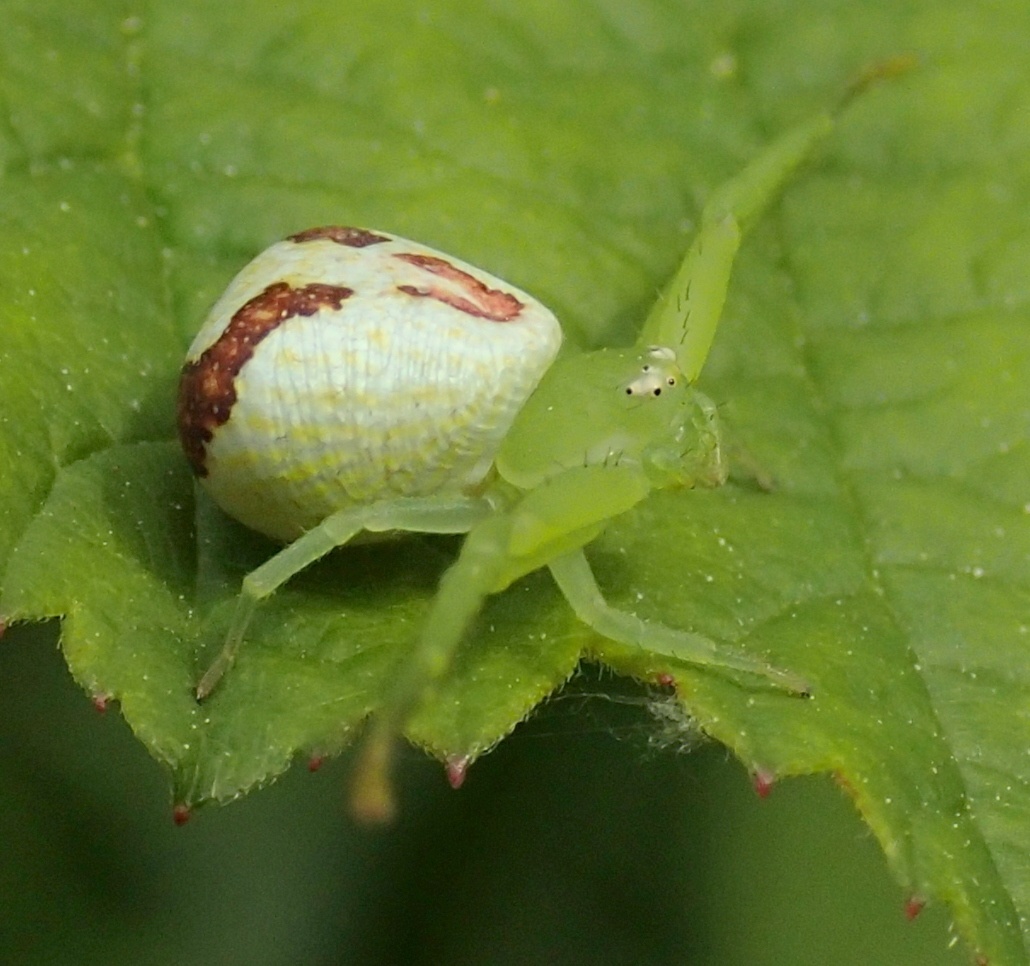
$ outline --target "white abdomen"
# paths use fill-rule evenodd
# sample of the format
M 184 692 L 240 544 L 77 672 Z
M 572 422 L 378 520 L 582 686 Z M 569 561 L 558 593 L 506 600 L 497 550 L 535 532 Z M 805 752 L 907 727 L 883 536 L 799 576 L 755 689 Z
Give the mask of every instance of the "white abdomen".
M 392 497 L 468 493 L 482 484 L 512 420 L 554 358 L 561 341 L 561 328 L 552 313 L 530 296 L 483 271 L 421 245 L 383 233 L 350 228 L 323 228 L 304 232 L 267 249 L 241 271 L 212 310 L 189 351 L 180 386 L 179 432 L 193 469 L 219 506 L 248 526 L 282 540 L 291 540 L 338 509 Z

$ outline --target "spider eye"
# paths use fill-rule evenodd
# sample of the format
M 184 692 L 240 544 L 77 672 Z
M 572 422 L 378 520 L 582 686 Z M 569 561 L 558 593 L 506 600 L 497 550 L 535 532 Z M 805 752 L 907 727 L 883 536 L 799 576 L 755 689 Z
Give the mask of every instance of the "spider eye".
M 672 388 L 678 386 L 680 373 L 675 361 L 675 355 L 672 349 L 660 347 L 651 347 L 645 357 L 648 361 L 642 360 L 635 376 L 619 387 L 628 396 L 657 398 L 661 396 L 666 387 Z

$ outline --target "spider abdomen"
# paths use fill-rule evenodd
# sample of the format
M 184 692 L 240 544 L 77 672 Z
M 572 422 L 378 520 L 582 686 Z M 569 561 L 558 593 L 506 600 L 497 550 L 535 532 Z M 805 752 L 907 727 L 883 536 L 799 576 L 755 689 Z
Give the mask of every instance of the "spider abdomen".
M 471 493 L 486 479 L 499 446 L 515 416 L 552 361 L 562 340 L 556 317 L 533 297 L 477 268 L 426 247 L 389 234 L 353 228 L 326 227 L 296 234 L 262 252 L 237 275 L 210 313 L 189 350 L 179 386 L 179 434 L 192 469 L 218 504 L 241 522 L 278 539 L 291 540 L 339 509 L 394 497 Z

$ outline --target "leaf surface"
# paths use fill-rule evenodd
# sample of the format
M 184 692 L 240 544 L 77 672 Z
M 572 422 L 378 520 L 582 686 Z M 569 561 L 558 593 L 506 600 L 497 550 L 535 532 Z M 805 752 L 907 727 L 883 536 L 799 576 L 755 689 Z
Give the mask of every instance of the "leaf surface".
M 127 6 L 96 0 L 81 5 L 7 3 L 0 46 L 2 283 L 0 545 L 5 573 L 0 612 L 12 620 L 64 616 L 62 645 L 75 677 L 90 693 L 116 698 L 135 733 L 172 773 L 177 803 L 229 800 L 279 775 L 296 755 L 334 753 L 349 741 L 411 644 L 456 541 L 428 538 L 348 549 L 319 564 L 263 606 L 240 662 L 215 698 L 198 708 L 189 687 L 218 644 L 240 577 L 274 549 L 197 499 L 171 429 L 176 372 L 193 330 L 232 273 L 270 241 L 313 224 L 350 223 L 392 230 L 468 259 L 531 291 L 557 311 L 570 338 L 583 345 L 626 342 L 683 251 L 704 198 L 786 125 L 831 102 L 857 68 L 903 48 L 920 52 L 922 68 L 854 104 L 829 145 L 747 241 L 703 386 L 722 406 L 742 449 L 777 483 L 767 494 L 742 479 L 718 492 L 661 494 L 613 526 L 589 553 L 612 603 L 750 649 L 809 678 L 816 696 L 806 703 L 755 691 L 587 636 L 544 575 L 533 575 L 489 603 L 445 687 L 412 725 L 412 737 L 442 759 L 474 758 L 489 749 L 571 674 L 583 652 L 639 678 L 674 674 L 686 709 L 763 776 L 831 771 L 849 791 L 912 895 L 946 900 L 967 943 L 995 965 L 1026 962 L 1024 921 L 1030 904 L 1030 730 L 1026 651 L 1030 638 L 1030 380 L 1027 84 L 1021 66 L 1029 16 L 1016 3 L 996 3 L 989 19 L 957 2 L 859 5 L 638 3 L 366 5 L 153 3 L 142 18 Z

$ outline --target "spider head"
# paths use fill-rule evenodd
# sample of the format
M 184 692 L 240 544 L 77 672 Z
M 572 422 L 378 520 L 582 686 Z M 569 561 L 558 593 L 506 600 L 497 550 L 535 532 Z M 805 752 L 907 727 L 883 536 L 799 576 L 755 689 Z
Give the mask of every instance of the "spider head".
M 607 349 L 566 357 L 553 365 L 518 417 L 498 456 L 497 467 L 504 478 L 522 488 L 530 488 L 564 469 L 588 465 L 635 465 L 641 467 L 656 488 L 690 485 L 713 478 L 710 464 L 719 454 L 714 408 L 689 386 L 679 366 L 675 350 L 661 345 L 623 349 Z

